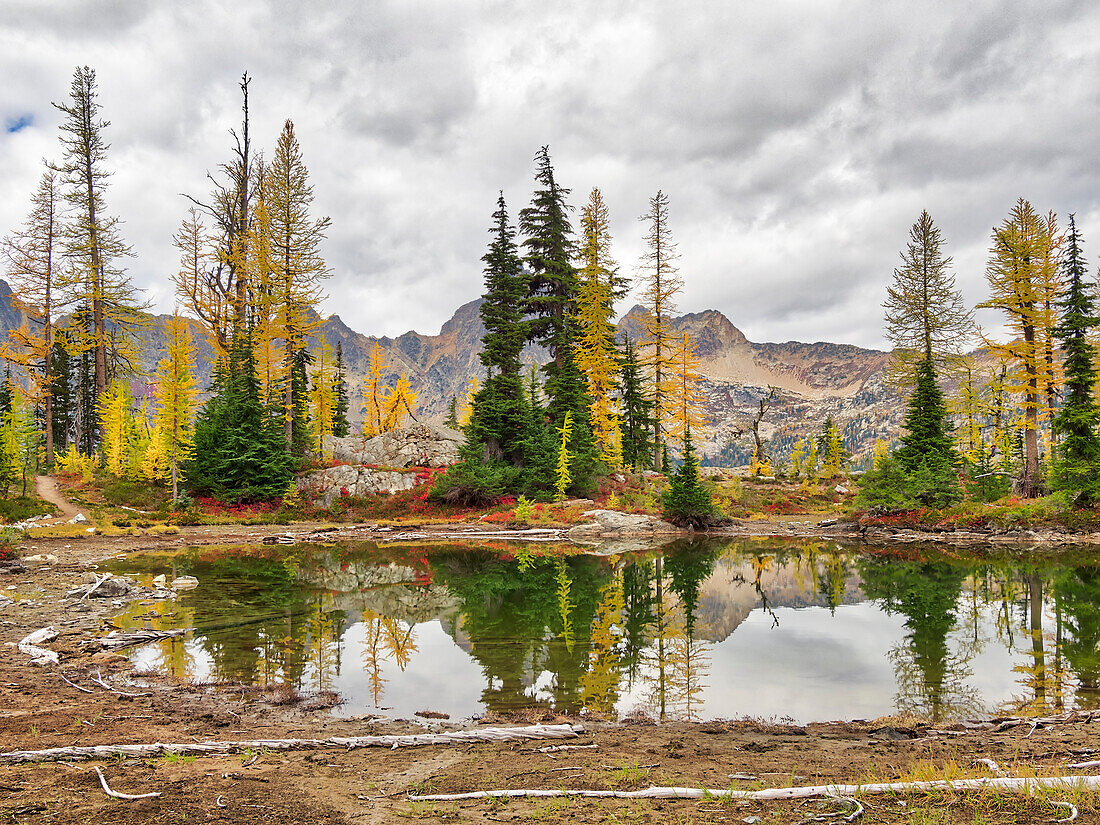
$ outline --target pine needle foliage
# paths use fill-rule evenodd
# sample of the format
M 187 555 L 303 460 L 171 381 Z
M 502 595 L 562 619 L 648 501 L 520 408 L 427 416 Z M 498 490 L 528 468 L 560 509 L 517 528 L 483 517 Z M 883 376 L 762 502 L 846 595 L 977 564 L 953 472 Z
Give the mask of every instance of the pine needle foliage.
M 1051 485 L 1072 495 L 1077 506 L 1088 506 L 1100 498 L 1100 438 L 1097 433 L 1100 417 L 1092 392 L 1096 379 L 1096 352 L 1090 340 L 1092 331 L 1100 322 L 1096 316 L 1095 285 L 1085 283 L 1086 266 L 1079 233 L 1075 223 L 1075 215 L 1069 217 L 1068 247 L 1064 263 L 1065 293 L 1060 301 L 1061 317 L 1054 332 L 1065 354 L 1064 369 L 1066 381 L 1064 402 L 1053 420 L 1053 428 L 1061 437 L 1051 469 Z
M 923 211 L 910 229 L 908 243 L 901 253 L 902 265 L 895 268 L 885 303 L 885 337 L 893 346 L 890 376 L 902 386 L 911 385 L 919 359 L 931 360 L 938 372 L 952 369 L 958 364 L 974 334 L 973 314 L 966 304 L 951 272 L 952 257 L 943 255 L 943 235 L 927 211 Z
M 703 485 L 699 476 L 698 463 L 691 440 L 690 428 L 685 433 L 682 449 L 682 462 L 677 471 L 669 476 L 669 486 L 662 495 L 663 518 L 680 526 L 689 526 L 695 529 L 702 529 L 715 522 L 716 509 L 713 503 L 709 490 Z
M 621 373 L 621 423 L 623 464 L 636 470 L 653 465 L 653 444 L 652 435 L 654 424 L 652 413 L 652 403 L 644 387 L 644 380 L 633 344 L 627 336 L 624 340 Z
M 213 395 L 196 419 L 193 456 L 183 469 L 191 492 L 234 501 L 265 500 L 277 497 L 285 492 L 291 479 L 291 466 L 281 421 L 268 415 L 260 400 L 251 339 L 247 334 L 239 333 L 234 338 L 228 361 L 216 377 Z
M 660 190 L 650 199 L 649 210 L 639 219 L 649 225 L 645 237 L 647 248 L 642 257 L 639 268 L 643 291 L 642 295 L 647 313 L 644 323 L 645 337 L 641 344 L 641 360 L 651 374 L 654 424 L 653 436 L 655 465 L 659 464 L 665 439 L 665 432 L 673 417 L 670 398 L 673 388 L 675 342 L 671 327 L 671 316 L 675 311 L 675 297 L 682 290 L 683 282 L 675 263 L 679 256 L 669 227 L 669 198 Z
M 1054 323 L 1050 308 L 1056 303 L 1058 280 L 1053 271 L 1058 250 L 1055 215 L 1041 216 L 1021 197 L 1001 226 L 993 230 L 993 244 L 986 270 L 991 296 L 976 306 L 1002 311 L 1011 339 L 1007 344 L 984 340 L 992 352 L 1005 358 L 1010 365 L 1006 386 L 1009 392 L 1022 395 L 1024 461 L 1018 483 L 1019 493 L 1028 498 L 1041 494 L 1043 485 L 1039 467 L 1039 423 L 1049 417 L 1054 366 L 1051 341 Z

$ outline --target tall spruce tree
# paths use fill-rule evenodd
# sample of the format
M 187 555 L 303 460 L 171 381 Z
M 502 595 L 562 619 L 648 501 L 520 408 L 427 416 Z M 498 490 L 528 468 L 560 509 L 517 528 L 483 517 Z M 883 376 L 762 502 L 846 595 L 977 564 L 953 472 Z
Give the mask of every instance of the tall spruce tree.
M 653 405 L 644 388 L 644 381 L 634 346 L 627 335 L 624 339 L 621 372 L 621 413 L 623 464 L 636 470 L 653 465 L 653 442 L 651 437 L 654 425 L 652 411 Z
M 231 500 L 271 499 L 284 493 L 290 483 L 291 471 L 281 419 L 269 416 L 260 400 L 251 337 L 238 331 L 232 342 L 228 363 L 219 367 L 211 398 L 200 413 L 195 424 L 193 456 L 183 469 L 191 491 Z
M 548 398 L 546 409 L 552 428 L 560 428 L 568 412 L 573 424 L 569 449 L 576 462 L 572 490 L 583 493 L 594 472 L 597 456 L 589 415 L 591 400 L 586 391 L 585 380 L 575 361 L 575 321 L 578 280 L 573 264 L 576 251 L 566 198 L 570 191 L 558 185 L 550 159 L 548 146 L 543 146 L 536 155 L 538 188 L 533 195 L 531 205 L 520 212 L 519 230 L 522 235 L 527 275 L 527 295 L 525 306 L 528 316 L 528 338 L 547 345 L 553 360 L 543 368 L 546 375 L 545 392 Z
M 1066 392 L 1063 404 L 1053 420 L 1053 428 L 1062 438 L 1056 449 L 1051 472 L 1052 487 L 1073 494 L 1077 506 L 1087 506 L 1100 498 L 1100 439 L 1096 433 L 1100 416 L 1091 392 L 1096 378 L 1095 349 L 1090 340 L 1092 330 L 1100 323 L 1095 314 L 1094 285 L 1085 283 L 1086 266 L 1074 215 L 1070 214 L 1067 253 L 1063 264 L 1067 291 L 1060 302 L 1061 318 L 1054 331 L 1065 355 Z
M 946 506 L 962 497 L 955 468 L 961 459 L 956 451 L 950 434 L 943 394 L 939 387 L 932 361 L 923 358 L 917 363 L 915 388 L 910 400 L 905 423 L 907 432 L 902 438 L 902 446 L 893 454 L 907 476 L 906 491 L 916 501 L 929 506 Z
M 344 363 L 341 342 L 337 340 L 335 370 L 333 378 L 333 395 L 335 400 L 333 411 L 333 436 L 344 437 L 349 434 L 350 428 L 348 419 L 349 403 L 348 388 L 346 378 L 346 368 Z
M 571 190 L 560 187 L 556 181 L 547 146 L 543 146 L 535 156 L 537 166 L 536 181 L 539 187 L 533 195 L 531 205 L 519 212 L 519 230 L 523 237 L 524 259 L 528 274 L 526 310 L 532 316 L 528 329 L 531 339 L 547 345 L 554 360 L 551 373 L 563 369 L 573 335 L 571 324 L 577 287 L 577 275 L 572 263 L 575 250 L 572 227 L 569 218 L 570 207 L 565 200 Z
M 468 434 L 483 445 L 485 460 L 503 460 L 517 468 L 526 464 L 521 444 L 527 417 L 520 368 L 520 357 L 527 338 L 527 323 L 524 313 L 524 303 L 527 296 L 527 281 L 515 242 L 515 231 L 509 221 L 505 199 L 501 191 L 493 214 L 489 247 L 483 258 L 485 291 L 480 313 L 485 329 L 479 357 L 486 370 L 486 381 L 475 397 Z

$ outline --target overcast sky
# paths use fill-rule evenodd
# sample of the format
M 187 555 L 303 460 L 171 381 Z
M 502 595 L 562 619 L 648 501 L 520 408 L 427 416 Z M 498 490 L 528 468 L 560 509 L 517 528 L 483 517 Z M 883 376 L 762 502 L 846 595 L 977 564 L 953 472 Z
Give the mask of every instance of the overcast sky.
M 135 251 L 129 274 L 163 312 L 175 304 L 168 276 L 178 264 L 171 240 L 188 206 L 180 193 L 206 194 L 205 173 L 230 158 L 230 129 L 240 124 L 240 73 L 250 72 L 254 144 L 271 150 L 285 118 L 293 119 L 314 186 L 316 214 L 333 218 L 324 254 L 333 271 L 324 308 L 368 334 L 435 333 L 456 307 L 481 293 L 481 261 L 497 191 L 502 188 L 513 215 L 531 199 L 535 150 L 548 143 L 558 178 L 579 210 L 593 185 L 601 188 L 612 214 L 615 257 L 628 275 L 637 269 L 647 199 L 659 188 L 668 193 L 684 284 L 680 312 L 720 309 L 753 340 L 827 340 L 881 347 L 881 301 L 911 224 L 927 208 L 945 235 L 960 286 L 970 303 L 986 298 L 984 269 L 991 229 L 1023 195 L 1040 211 L 1076 212 L 1091 261 L 1100 249 L 1100 4 L 1084 2 L 707 2 L 417 2 L 195 2 L 0 0 L 0 235 L 24 220 L 44 159 L 58 158 L 58 115 L 50 101 L 65 101 L 76 64 L 96 68 L 114 175 L 107 200 Z

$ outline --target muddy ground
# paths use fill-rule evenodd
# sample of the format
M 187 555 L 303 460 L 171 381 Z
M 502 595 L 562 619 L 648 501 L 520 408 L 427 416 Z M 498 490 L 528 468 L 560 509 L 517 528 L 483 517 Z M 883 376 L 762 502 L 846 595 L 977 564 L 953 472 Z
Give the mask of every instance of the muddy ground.
M 585 719 L 482 719 L 482 725 L 567 721 L 583 725 L 585 733 L 568 744 L 595 744 L 599 747 L 539 754 L 543 741 L 415 748 L 306 751 L 0 766 L 0 815 L 7 821 L 34 823 L 120 823 L 249 822 L 372 823 L 415 819 L 470 822 L 689 823 L 718 822 L 804 823 L 842 807 L 833 802 L 775 803 L 696 801 L 554 800 L 442 803 L 411 802 L 408 794 L 507 788 L 639 789 L 652 785 L 748 788 L 989 775 L 976 758 L 992 758 L 1012 775 L 1087 773 L 1066 770 L 1067 763 L 1100 756 L 1100 714 L 1094 719 L 1040 727 L 1021 725 L 995 733 L 988 730 L 935 734 L 915 720 L 867 720 L 791 726 L 761 721 L 713 721 L 697 724 L 613 724 Z M 321 702 L 242 686 L 181 684 L 133 673 L 125 657 L 99 651 L 93 640 L 110 629 L 105 620 L 118 609 L 108 599 L 62 600 L 96 563 L 119 552 L 205 543 L 259 542 L 264 536 L 285 533 L 286 527 L 195 527 L 174 536 L 31 540 L 24 552 L 55 555 L 57 560 L 0 575 L 0 593 L 14 600 L 0 611 L 0 678 L 0 751 L 81 745 L 412 733 L 449 728 L 443 720 L 336 719 Z M 972 823 L 1047 822 L 1067 815 L 1044 801 L 988 793 L 865 798 L 862 822 L 915 823 Z M 13 645 L 27 633 L 50 624 L 62 634 L 49 646 L 61 654 L 61 666 L 34 666 Z M 92 765 L 99 765 L 113 790 L 136 794 L 158 790 L 160 798 L 128 801 L 107 798 Z M 1100 797 L 1076 795 L 1081 822 L 1100 822 Z M 117 689 L 146 695 L 126 698 L 92 681 L 98 674 Z M 731 781 L 731 773 L 756 777 Z M 89 692 L 67 685 L 60 674 Z

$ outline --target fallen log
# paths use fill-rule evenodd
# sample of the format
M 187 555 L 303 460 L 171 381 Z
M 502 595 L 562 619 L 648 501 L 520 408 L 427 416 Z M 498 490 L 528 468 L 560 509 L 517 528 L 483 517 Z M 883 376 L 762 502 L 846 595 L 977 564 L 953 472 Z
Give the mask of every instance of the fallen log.
M 142 629 L 122 632 L 114 631 L 98 640 L 101 647 L 106 650 L 113 651 L 128 647 L 141 645 L 156 641 L 180 636 L 188 633 L 188 628 L 171 630 L 162 630 Z
M 696 799 L 707 798 L 767 801 L 893 793 L 911 793 L 941 790 L 959 791 L 992 789 L 1030 794 L 1039 789 L 1100 791 L 1100 776 L 1079 775 L 1061 777 L 987 778 L 879 783 L 856 785 L 845 784 L 775 788 L 753 791 L 734 790 L 729 788 L 711 789 L 653 786 L 644 790 L 630 791 L 568 789 L 523 789 L 478 791 L 450 794 L 409 795 L 411 801 L 458 801 L 480 799 L 571 797 L 637 799 Z
M 264 748 L 271 750 L 355 749 L 369 747 L 386 747 L 391 748 L 511 741 L 531 739 L 557 739 L 574 738 L 584 731 L 578 725 L 536 725 L 512 728 L 489 728 L 437 733 L 405 735 L 383 735 L 359 737 L 331 737 L 324 739 L 281 739 L 197 742 L 193 743 L 164 743 L 75 746 L 54 748 L 36 751 L 16 751 L 0 753 L 0 764 L 110 758 L 120 755 L 126 757 L 150 757 L 170 754 L 191 755 L 240 752 Z

